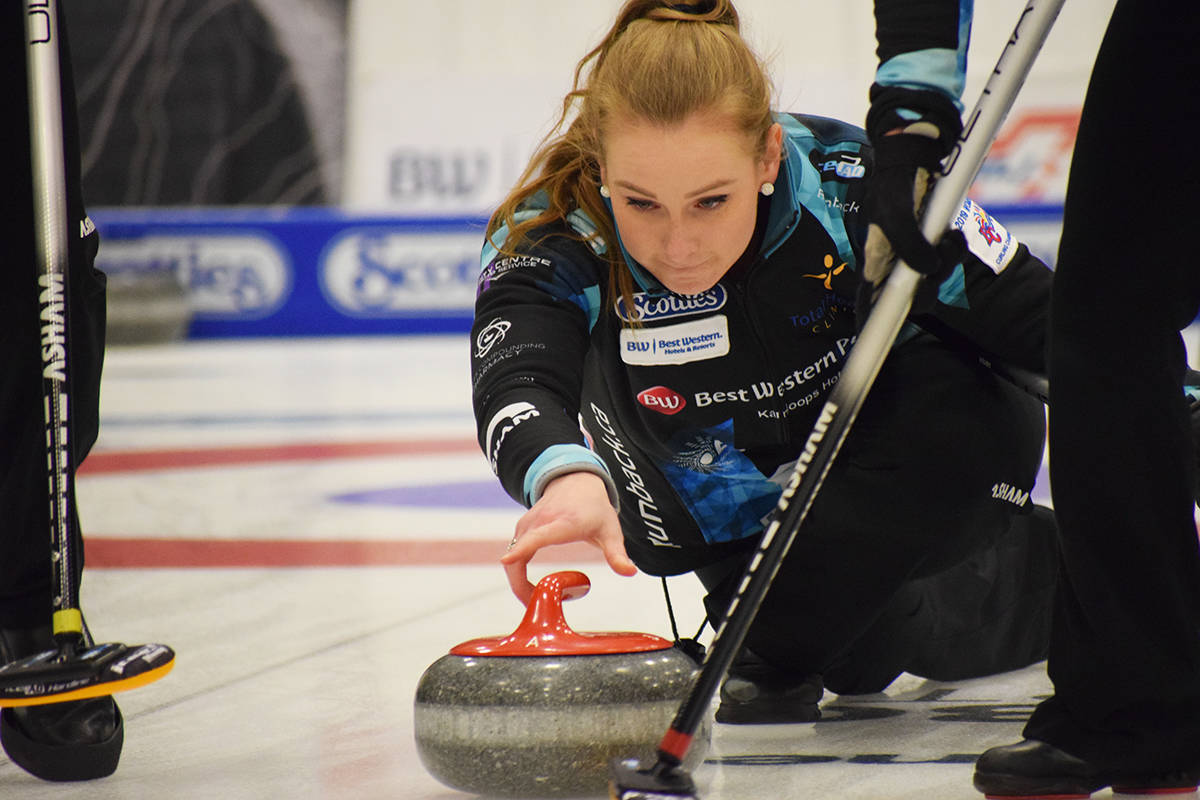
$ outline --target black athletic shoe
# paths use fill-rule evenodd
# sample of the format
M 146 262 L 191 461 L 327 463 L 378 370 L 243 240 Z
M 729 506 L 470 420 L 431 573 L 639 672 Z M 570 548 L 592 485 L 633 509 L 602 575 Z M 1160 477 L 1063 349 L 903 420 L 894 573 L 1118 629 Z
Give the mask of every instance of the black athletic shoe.
M 821 675 L 800 675 L 788 673 L 770 665 L 748 650 L 743 650 L 733 665 L 719 692 L 720 703 L 715 716 L 716 722 L 730 724 L 776 724 L 814 722 L 820 718 L 819 702 L 824 694 Z
M 112 696 L 73 701 L 2 709 L 0 713 L 0 744 L 13 762 L 33 775 L 46 781 L 81 781 L 106 777 L 116 771 L 123 745 L 123 718 Z M 48 650 L 57 649 L 50 630 L 48 626 L 34 629 L 0 629 L 0 664 Z
M 1016 744 L 991 748 L 982 754 L 975 765 L 974 786 L 988 798 L 1029 800 L 1087 798 L 1094 792 L 1110 786 L 1116 794 L 1179 794 L 1195 792 L 1200 781 L 1200 767 L 1173 773 L 1139 774 L 1112 771 L 1069 754 L 1051 745 L 1035 740 L 1025 740 Z

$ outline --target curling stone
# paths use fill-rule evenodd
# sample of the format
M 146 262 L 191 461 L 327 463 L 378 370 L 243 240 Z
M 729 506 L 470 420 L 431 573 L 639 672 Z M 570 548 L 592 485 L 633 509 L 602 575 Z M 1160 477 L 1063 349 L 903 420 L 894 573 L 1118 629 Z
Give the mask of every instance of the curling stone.
M 564 570 L 539 581 L 519 627 L 507 636 L 469 640 L 455 647 L 425 670 L 416 689 L 414 723 L 417 752 L 426 769 L 445 786 L 480 795 L 529 798 L 606 795 L 611 760 L 630 757 L 650 761 L 690 687 L 699 665 L 667 640 L 650 634 L 626 632 L 590 633 L 572 631 L 562 615 L 562 601 L 585 596 L 591 584 L 582 572 Z M 689 750 L 686 768 L 698 766 L 711 737 L 711 724 L 706 720 Z

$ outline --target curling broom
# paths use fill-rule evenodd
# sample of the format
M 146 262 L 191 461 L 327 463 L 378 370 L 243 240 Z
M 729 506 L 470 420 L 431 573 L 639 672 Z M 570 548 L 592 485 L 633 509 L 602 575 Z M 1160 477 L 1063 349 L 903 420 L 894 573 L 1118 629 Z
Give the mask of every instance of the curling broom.
M 67 280 L 68 272 L 67 207 L 60 72 L 57 0 L 26 0 L 26 39 L 35 231 L 40 309 L 45 422 L 49 487 L 53 603 L 52 630 L 57 648 L 0 665 L 0 707 L 36 705 L 108 695 L 147 684 L 164 676 L 174 665 L 174 651 L 163 644 L 128 645 L 117 643 L 91 645 L 86 634 L 78 597 L 71 529 L 74 478 L 70 463 Z

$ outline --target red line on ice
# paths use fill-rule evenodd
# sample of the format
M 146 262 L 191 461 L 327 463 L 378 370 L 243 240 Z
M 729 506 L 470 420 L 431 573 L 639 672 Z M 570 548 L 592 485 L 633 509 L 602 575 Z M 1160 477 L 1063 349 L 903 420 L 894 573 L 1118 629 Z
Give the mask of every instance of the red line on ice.
M 479 444 L 471 438 L 383 441 L 338 443 L 313 443 L 206 448 L 169 449 L 134 451 L 94 452 L 80 465 L 79 474 L 90 475 L 228 465 L 254 464 L 275 462 L 400 455 L 480 454 Z
M 351 540 L 128 538 L 88 534 L 85 538 L 86 562 L 89 568 L 181 568 L 488 565 L 497 563 L 508 541 L 488 539 Z M 322 443 L 102 452 L 92 453 L 81 466 L 80 475 L 94 475 L 228 465 L 400 455 L 480 454 L 478 444 L 472 438 L 336 443 Z M 538 555 L 537 562 L 552 563 L 601 560 L 600 551 L 581 543 L 547 549 Z
M 155 568 L 425 566 L 497 565 L 508 541 L 455 539 L 395 540 L 275 540 L 140 538 L 85 536 L 85 559 L 88 568 Z M 591 562 L 603 560 L 600 551 L 584 542 L 543 549 L 533 563 Z

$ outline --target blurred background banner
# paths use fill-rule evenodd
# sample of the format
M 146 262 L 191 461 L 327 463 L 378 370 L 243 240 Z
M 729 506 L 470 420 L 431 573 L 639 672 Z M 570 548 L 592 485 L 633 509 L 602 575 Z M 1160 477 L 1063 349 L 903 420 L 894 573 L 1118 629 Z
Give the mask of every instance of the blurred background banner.
M 176 338 L 455 333 L 469 331 L 484 220 L 464 218 L 415 218 L 345 213 L 333 208 L 300 207 L 272 209 L 101 209 L 94 214 L 103 239 L 96 266 L 109 275 L 114 297 L 110 302 L 110 338 L 119 343 Z M 178 321 L 167 330 L 168 317 L 186 315 L 186 331 Z M 156 336 L 147 328 L 154 320 Z
M 591 0 L 565 5 L 557 0 L 66 0 L 81 118 L 85 198 L 103 238 L 98 265 L 109 274 L 114 342 L 167 338 L 463 332 L 469 327 L 483 225 L 559 112 L 577 60 L 599 40 L 614 16 L 620 0 Z M 1113 0 L 1067 4 L 970 194 L 1049 262 L 1053 260 L 1071 150 L 1088 73 Z M 832 116 L 862 124 L 875 63 L 871 0 L 740 0 L 744 31 L 772 68 L 779 109 Z M 1014 25 L 1025 0 L 977 3 L 965 96 L 972 104 Z

